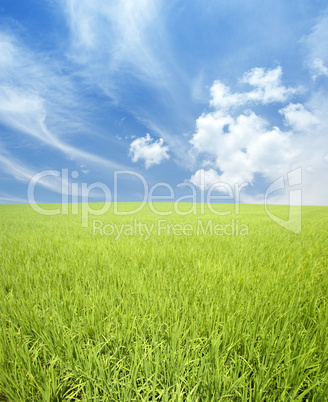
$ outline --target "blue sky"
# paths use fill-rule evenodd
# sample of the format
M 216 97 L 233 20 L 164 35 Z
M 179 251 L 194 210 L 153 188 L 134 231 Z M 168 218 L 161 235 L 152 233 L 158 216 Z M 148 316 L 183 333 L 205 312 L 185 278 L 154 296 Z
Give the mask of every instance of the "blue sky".
M 0 0 L 0 203 L 26 202 L 28 183 L 35 174 L 45 170 L 78 171 L 79 177 L 70 181 L 89 183 L 102 182 L 112 189 L 114 170 L 132 170 L 144 176 L 149 185 L 164 182 L 174 187 L 179 183 L 188 182 L 205 190 L 219 181 L 231 185 L 247 182 L 241 201 L 252 203 L 262 202 L 265 190 L 272 182 L 296 168 L 302 167 L 302 185 L 303 203 L 310 205 L 328 205 L 328 10 L 326 1 L 311 0 L 187 1 L 134 0 L 118 1 L 82 0 Z M 62 189 L 60 178 L 48 176 L 36 185 L 36 199 L 40 202 L 60 202 Z M 138 200 L 141 196 L 140 184 L 131 176 L 120 183 L 119 200 Z M 286 191 L 275 193 L 272 202 L 286 203 Z M 200 177 L 205 177 L 205 183 L 201 184 Z

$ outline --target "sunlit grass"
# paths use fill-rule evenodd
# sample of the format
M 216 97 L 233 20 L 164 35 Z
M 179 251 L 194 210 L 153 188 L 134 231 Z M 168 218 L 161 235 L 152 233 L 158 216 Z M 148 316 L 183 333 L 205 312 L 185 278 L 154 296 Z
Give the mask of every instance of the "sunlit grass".
M 234 214 L 234 205 L 221 205 L 215 207 L 233 213 L 217 217 L 206 210 L 205 214 L 181 216 L 175 214 L 159 217 L 146 208 L 132 216 L 114 216 L 112 209 L 104 216 L 90 218 L 89 228 L 81 228 L 81 215 L 42 216 L 37 214 L 28 206 L 1 206 L 0 235 L 0 320 L 0 394 L 5 401 L 59 401 L 63 400 L 108 401 L 219 401 L 278 401 L 326 400 L 328 393 L 328 287 L 327 264 L 328 255 L 327 208 L 303 207 L 302 234 L 291 233 L 270 220 L 261 206 L 241 205 L 239 215 Z M 193 233 L 189 236 L 153 232 L 149 239 L 137 234 L 121 237 L 93 235 L 93 219 L 101 219 L 104 224 L 132 224 L 134 220 L 151 225 L 161 218 L 170 224 L 197 225 L 197 220 L 225 225 L 238 220 L 239 225 L 247 225 L 249 235 L 214 235 Z M 283 216 L 289 211 L 284 207 L 271 207 L 272 211 Z M 170 211 L 173 204 L 158 204 L 157 209 Z M 130 209 L 132 204 L 120 204 L 123 209 Z

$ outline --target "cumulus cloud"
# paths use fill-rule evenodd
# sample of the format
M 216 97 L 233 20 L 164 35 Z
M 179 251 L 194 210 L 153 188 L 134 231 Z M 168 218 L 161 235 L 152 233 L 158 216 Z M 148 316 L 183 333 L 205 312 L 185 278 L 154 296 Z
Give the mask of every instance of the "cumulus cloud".
M 159 164 L 164 160 L 169 158 L 169 147 L 164 145 L 162 137 L 156 141 L 153 140 L 148 133 L 145 137 L 138 138 L 130 144 L 130 152 L 129 154 L 133 162 L 137 162 L 139 160 L 145 160 L 145 166 L 147 169 L 153 165 Z
M 241 80 L 241 83 L 248 84 L 255 88 L 252 90 L 247 92 L 237 93 L 232 93 L 229 87 L 225 86 L 221 81 L 215 81 L 210 91 L 212 99 L 211 98 L 210 105 L 218 109 L 220 108 L 227 109 L 251 103 L 258 103 L 267 104 L 275 102 L 284 102 L 298 90 L 293 88 L 288 88 L 283 85 L 281 81 L 282 75 L 282 70 L 280 66 L 275 68 L 270 70 L 266 70 L 263 68 L 255 68 L 244 74 Z
M 280 67 L 267 71 L 256 68 L 243 76 L 243 81 L 257 88 L 251 93 L 231 93 L 230 89 L 217 81 L 213 83 L 211 106 L 216 107 L 214 111 L 202 114 L 196 121 L 196 129 L 190 142 L 200 161 L 200 168 L 190 177 L 190 182 L 202 189 L 206 189 L 214 183 L 221 182 L 227 183 L 231 187 L 237 184 L 249 183 L 258 189 L 259 179 L 262 186 L 270 184 L 278 178 L 299 167 L 303 167 L 303 187 L 304 203 L 311 204 L 322 204 L 327 202 L 328 192 L 322 184 L 328 175 L 327 164 L 327 157 L 328 145 L 326 137 L 328 126 L 328 119 L 322 108 L 327 100 L 322 98 L 323 94 L 313 96 L 307 104 L 295 103 L 288 103 L 278 111 L 282 117 L 281 126 L 286 125 L 285 129 L 272 125 L 268 119 L 260 116 L 251 110 L 241 113 L 231 106 L 248 104 L 252 100 L 260 101 L 264 104 L 275 101 L 286 102 L 294 91 L 284 86 L 281 81 L 282 72 Z M 264 199 L 260 194 L 251 195 L 245 191 L 245 202 L 257 202 Z M 207 161 L 210 165 L 211 169 L 205 171 L 203 161 Z M 279 195 L 275 197 L 276 202 L 282 201 Z M 221 97 L 214 98 L 220 89 Z M 199 180 L 204 176 L 206 185 Z M 284 195 L 288 198 L 288 191 Z
M 264 119 L 258 116 L 253 112 L 240 115 L 234 118 L 229 115 L 225 115 L 221 112 L 215 112 L 201 115 L 196 124 L 197 130 L 190 142 L 199 153 L 206 153 L 212 156 L 216 168 L 222 172 L 219 179 L 230 185 L 234 185 L 236 183 L 253 182 L 255 173 L 261 172 L 264 175 L 269 176 L 273 172 L 281 171 L 289 160 L 293 157 L 294 153 L 291 149 L 289 134 L 282 132 L 276 126 L 272 129 L 268 129 L 269 123 Z
M 172 42 L 169 28 L 172 22 L 172 4 L 161 0 L 113 0 L 109 1 L 97 0 L 59 0 L 66 19 L 70 34 L 67 43 L 69 47 L 69 60 L 76 63 L 78 72 L 85 80 L 126 110 L 146 128 L 145 132 L 149 131 L 164 139 L 169 145 L 175 157 L 175 162 L 185 167 L 188 162 L 188 143 L 175 134 L 186 128 L 193 116 L 183 97 L 184 86 L 190 85 L 191 80 L 176 59 L 176 54 L 172 50 Z M 143 99 L 140 103 L 133 94 L 142 87 L 147 96 L 146 107 Z
M 210 154 L 215 154 L 219 148 L 221 144 L 221 139 L 225 133 L 225 129 L 234 121 L 229 115 L 225 115 L 219 112 L 217 113 L 212 113 L 204 114 L 197 119 L 196 124 L 197 129 L 195 134 L 190 142 L 195 148 L 199 152 L 206 152 Z
M 206 170 L 202 169 L 200 169 L 193 175 L 189 181 L 194 185 L 200 189 L 202 190 L 206 190 L 210 188 L 211 186 L 216 185 L 220 182 L 220 175 L 213 169 Z
M 281 81 L 282 75 L 282 69 L 279 65 L 275 68 L 267 71 L 263 68 L 254 68 L 249 72 L 244 74 L 241 82 L 247 83 L 252 86 L 256 88 L 256 89 L 248 94 L 249 100 L 254 100 L 266 104 L 274 102 L 282 102 L 286 101 L 289 97 L 297 91 L 296 89 L 292 88 L 288 88 L 283 85 Z
M 319 119 L 315 115 L 305 108 L 303 104 L 297 103 L 299 104 L 290 104 L 279 111 L 283 115 L 285 119 L 285 124 L 291 127 L 294 131 L 301 132 L 309 132 L 316 129 L 319 124 Z
M 247 97 L 247 94 L 237 93 L 231 93 L 230 88 L 225 85 L 220 81 L 216 80 L 212 86 L 210 90 L 211 96 L 212 98 L 210 102 L 210 105 L 216 108 L 222 108 L 227 109 L 233 107 L 238 106 L 244 103 Z

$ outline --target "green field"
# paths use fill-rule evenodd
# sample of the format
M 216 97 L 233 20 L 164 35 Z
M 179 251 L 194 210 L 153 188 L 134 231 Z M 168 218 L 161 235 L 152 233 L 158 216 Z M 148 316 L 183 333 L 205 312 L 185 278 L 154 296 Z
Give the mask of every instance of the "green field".
M 114 216 L 112 209 L 104 216 L 90 218 L 88 228 L 82 228 L 80 215 L 41 216 L 27 206 L 2 205 L 0 209 L 0 301 L 0 400 L 7 401 L 221 401 L 328 401 L 328 235 L 328 207 L 302 207 L 302 234 L 292 233 L 276 224 L 266 215 L 263 206 L 241 205 L 239 215 L 216 216 L 208 211 L 204 214 L 181 216 L 174 214 L 159 218 L 147 208 L 136 214 L 127 216 Z M 189 225 L 194 228 L 211 220 L 218 225 L 233 224 L 249 228 L 247 234 L 229 230 L 226 234 L 190 231 L 181 234 L 180 226 L 158 233 L 158 219 L 165 220 L 162 224 Z M 156 226 L 147 240 L 141 232 L 130 232 L 139 223 Z M 102 220 L 102 225 L 109 224 L 106 235 L 93 231 L 93 219 Z M 110 230 L 115 225 L 126 225 L 119 239 Z M 286 217 L 289 211 L 284 207 L 271 207 L 275 214 Z M 216 209 L 233 210 L 233 206 L 217 204 Z M 160 204 L 157 208 L 170 211 L 172 204 Z M 121 208 L 129 209 L 132 204 L 121 204 Z

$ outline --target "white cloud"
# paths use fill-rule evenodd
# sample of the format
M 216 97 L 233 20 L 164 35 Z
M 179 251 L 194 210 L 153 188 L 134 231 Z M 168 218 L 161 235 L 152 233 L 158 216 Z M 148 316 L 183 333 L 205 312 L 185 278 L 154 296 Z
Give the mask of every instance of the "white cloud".
M 160 1 L 150 0 L 138 0 L 105 2 L 101 0 L 62 0 L 71 31 L 71 54 L 74 59 L 85 66 L 91 74 L 101 75 L 103 80 L 102 85 L 106 85 L 106 90 L 113 91 L 113 84 L 104 78 L 108 76 L 108 72 L 118 72 L 124 64 L 124 69 L 145 79 L 158 79 L 163 80 L 165 75 L 163 65 L 158 59 L 158 49 L 154 43 L 156 39 L 161 42 L 161 51 L 166 47 L 163 38 L 161 16 L 163 12 Z M 88 60 L 92 60 L 92 71 L 90 71 L 91 66 Z
M 27 199 L 25 199 L 18 197 L 13 196 L 5 193 L 1 193 L 0 196 L 0 204 L 5 204 L 22 203 L 27 203 Z
M 319 124 L 319 119 L 312 113 L 305 108 L 303 104 L 297 103 L 299 104 L 290 104 L 278 112 L 283 115 L 285 119 L 285 124 L 291 127 L 294 131 L 299 132 L 314 132 Z
M 307 51 L 306 61 L 314 81 L 320 76 L 328 76 L 328 45 L 328 8 L 326 11 L 320 15 L 315 24 L 312 28 L 309 34 L 303 37 L 301 41 L 305 47 Z
M 288 126 L 288 130 L 284 131 L 277 127 L 270 124 L 269 120 L 259 116 L 252 111 L 245 112 L 240 114 L 235 110 L 221 107 L 226 101 L 226 105 L 236 104 L 242 99 L 250 99 L 248 94 L 231 94 L 226 87 L 218 86 L 222 89 L 220 101 L 214 104 L 212 99 L 212 104 L 217 110 L 210 113 L 204 113 L 196 120 L 196 130 L 190 142 L 193 146 L 193 150 L 198 156 L 199 166 L 204 167 L 204 160 L 212 168 L 208 170 L 198 169 L 189 181 L 199 186 L 200 174 L 205 174 L 209 183 L 218 182 L 223 182 L 231 186 L 237 183 L 241 184 L 246 182 L 252 184 L 252 194 L 257 187 L 259 178 L 262 186 L 268 185 L 278 178 L 299 167 L 303 167 L 303 203 L 311 205 L 322 205 L 327 204 L 328 196 L 328 189 L 323 183 L 327 181 L 328 173 L 327 159 L 328 143 L 326 134 L 328 129 L 328 120 L 327 115 L 324 111 L 327 100 L 323 93 L 313 94 L 307 104 L 287 104 L 280 111 L 284 124 Z M 278 99 L 287 101 L 292 91 L 288 91 L 280 82 L 281 72 L 280 68 L 264 73 L 263 69 L 254 69 L 242 79 L 261 90 L 258 99 L 262 99 L 263 103 Z M 246 191 L 243 198 L 247 202 L 260 202 L 264 197 L 260 193 L 253 195 Z M 288 202 L 288 190 L 275 196 L 275 202 Z M 218 80 L 212 87 L 217 88 Z
M 169 158 L 168 152 L 169 148 L 168 146 L 164 146 L 162 138 L 154 142 L 148 133 L 146 137 L 142 137 L 135 140 L 130 144 L 130 151 L 129 155 L 131 156 L 133 162 L 137 162 L 139 160 L 145 160 L 145 167 L 148 168 L 156 164 L 160 164 L 164 160 Z
M 21 162 L 17 160 L 11 155 L 3 150 L 0 153 L 1 170 L 21 182 L 28 183 L 38 172 L 32 169 Z M 53 176 L 47 176 L 38 181 L 38 185 L 49 190 L 61 194 L 62 192 L 62 188 L 66 189 L 68 184 L 67 181 L 63 180 L 63 188 L 62 186 L 62 181 L 59 177 Z
M 233 118 L 229 115 L 225 116 L 222 112 L 214 112 L 216 113 L 203 114 L 196 122 L 197 130 L 190 142 L 200 154 L 205 152 L 214 158 L 215 167 L 222 172 L 219 179 L 230 185 L 247 182 L 252 184 L 255 173 L 261 173 L 269 178 L 272 171 L 276 174 L 284 169 L 286 164 L 295 153 L 291 148 L 290 139 L 288 134 L 282 132 L 276 127 L 270 130 L 267 128 L 269 124 L 265 119 L 261 118 L 251 111 L 249 114 L 243 114 Z
M 281 81 L 282 75 L 282 70 L 280 66 L 275 68 L 267 71 L 263 68 L 254 68 L 249 72 L 244 74 L 241 82 L 247 83 L 252 86 L 256 88 L 256 89 L 248 94 L 248 99 L 260 102 L 264 104 L 275 102 L 282 102 L 286 101 L 289 97 L 297 91 L 296 89 L 292 88 L 288 88 L 282 85 Z
M 46 106 L 46 100 L 36 95 L 29 94 L 24 92 L 20 89 L 0 86 L 0 121 L 4 124 L 13 129 L 30 136 L 53 148 L 57 149 L 64 153 L 70 159 L 84 160 L 91 163 L 113 169 L 117 169 L 122 167 L 121 165 L 68 144 L 63 141 L 50 130 L 47 126 L 46 120 L 48 113 Z
M 298 155 L 299 151 L 292 142 L 290 134 L 282 132 L 279 128 L 275 127 L 271 130 L 259 133 L 258 138 L 250 143 L 247 150 L 251 163 L 250 163 L 253 173 L 259 173 L 263 176 L 270 179 L 275 179 L 277 176 L 285 174 L 290 168 L 292 160 Z
M 4 51 L 5 56 L 0 63 L 0 122 L 15 131 L 28 135 L 38 141 L 62 152 L 70 159 L 81 160 L 112 169 L 124 168 L 119 164 L 73 146 L 62 139 L 69 132 L 84 127 L 83 110 L 86 106 L 80 98 L 73 82 L 69 77 L 63 75 L 56 63 L 46 63 L 36 54 L 23 46 L 14 36 L 0 31 L 0 50 Z
M 211 106 L 220 109 L 220 108 L 227 109 L 248 104 L 249 103 L 256 103 L 267 104 L 275 102 L 284 102 L 298 90 L 292 88 L 288 88 L 281 84 L 282 70 L 280 66 L 267 71 L 262 68 L 255 68 L 244 74 L 241 83 L 248 84 L 256 89 L 247 92 L 237 93 L 231 93 L 231 89 L 218 80 L 214 82 L 210 90 L 212 98 L 210 102 Z
M 320 76 L 324 76 L 328 77 L 328 68 L 324 63 L 322 59 L 318 58 L 316 58 L 312 63 L 312 64 L 310 67 L 310 68 L 312 72 L 312 79 L 315 80 Z
M 233 121 L 233 120 L 229 115 L 225 115 L 219 112 L 215 113 L 204 114 L 198 118 L 196 122 L 196 126 L 197 130 L 190 142 L 195 148 L 199 152 L 205 152 L 216 155 L 221 144 L 224 133 L 225 128 L 229 126 Z
M 1 33 L 0 36 L 0 53 L 2 57 L 1 57 L 0 62 L 1 70 L 0 75 L 2 72 L 4 67 L 10 66 L 14 65 L 16 53 L 13 41 L 13 38 L 8 35 L 4 34 L 6 33 Z
M 202 190 L 206 190 L 210 188 L 212 186 L 221 182 L 220 176 L 214 169 L 204 170 L 205 169 L 201 169 L 197 171 L 196 171 L 194 175 L 189 179 L 190 183 L 191 183 L 197 187 Z
M 316 60 L 322 60 L 324 64 L 328 62 L 328 49 L 327 45 L 328 41 L 328 10 L 318 18 L 316 23 L 311 30 L 310 34 L 302 38 L 302 41 L 305 45 L 307 47 L 308 53 L 307 57 L 310 64 L 311 64 Z
M 60 0 L 70 31 L 67 56 L 77 67 L 78 73 L 88 83 L 98 89 L 116 103 L 122 106 L 150 132 L 154 132 L 169 144 L 176 163 L 185 166 L 188 152 L 185 142 L 174 133 L 172 127 L 177 134 L 186 127 L 194 118 L 190 108 L 185 105 L 182 88 L 192 86 L 192 80 L 177 62 L 176 55 L 172 53 L 172 39 L 170 33 L 172 21 L 172 5 L 162 0 L 112 0 L 107 2 L 100 0 Z M 142 85 L 148 98 L 147 107 L 142 106 L 142 102 L 137 102 L 135 98 L 130 96 L 135 89 L 140 90 Z M 154 125 L 158 127 L 161 133 L 154 129 Z M 167 129 L 169 120 L 171 126 Z M 161 117 L 157 114 L 160 109 Z
M 51 174 L 43 176 L 39 179 L 36 175 L 44 171 L 33 168 L 18 160 L 1 146 L 0 149 L 0 164 L 2 172 L 3 172 L 21 182 L 26 184 L 30 182 L 35 183 L 36 188 L 40 187 L 62 195 L 72 195 L 72 183 L 63 176 L 60 171 L 56 170 L 55 169 L 56 175 Z M 27 200 L 17 198 L 2 194 L 0 196 L 0 200 L 18 202 L 26 202 Z M 103 191 L 96 189 L 89 197 L 101 199 L 103 198 Z M 81 195 L 81 187 L 79 187 L 79 195 Z
M 191 95 L 193 100 L 201 103 L 206 102 L 207 104 L 208 91 L 206 88 L 204 78 L 204 74 L 205 73 L 201 72 L 191 80 Z
M 212 100 L 210 101 L 210 105 L 216 108 L 222 108 L 226 109 L 237 106 L 241 105 L 247 102 L 247 94 L 239 93 L 234 93 L 236 94 L 231 93 L 230 88 L 228 87 L 218 80 L 216 80 L 213 84 L 210 90 Z
M 159 124 L 155 123 L 152 119 L 142 119 L 142 121 L 152 132 L 156 134 L 156 137 L 161 138 L 169 145 L 170 153 L 173 154 L 172 159 L 177 165 L 181 166 L 185 169 L 192 169 L 194 166 L 194 156 L 190 149 L 190 145 L 188 141 L 186 141 L 186 137 L 190 138 L 190 134 L 183 134 L 183 136 L 176 135 L 167 129 L 164 124 Z

